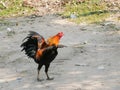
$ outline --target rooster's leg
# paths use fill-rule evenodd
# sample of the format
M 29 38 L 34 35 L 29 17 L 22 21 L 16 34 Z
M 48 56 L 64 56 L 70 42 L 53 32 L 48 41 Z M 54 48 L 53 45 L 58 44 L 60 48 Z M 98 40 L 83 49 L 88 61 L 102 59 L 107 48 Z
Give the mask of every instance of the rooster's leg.
M 47 80 L 53 80 L 55 78 L 50 78 L 48 74 L 48 69 L 50 65 L 51 64 L 46 64 L 45 67 L 45 71 L 47 78 Z
M 38 70 L 37 79 L 38 81 L 42 81 L 43 80 L 39 78 L 40 70 L 43 65 L 41 64 L 38 65 Z

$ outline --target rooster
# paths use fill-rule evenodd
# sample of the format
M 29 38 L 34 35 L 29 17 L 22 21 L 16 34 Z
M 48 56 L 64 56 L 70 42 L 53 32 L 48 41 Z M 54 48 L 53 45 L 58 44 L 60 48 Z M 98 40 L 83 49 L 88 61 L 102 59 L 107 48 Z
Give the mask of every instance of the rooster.
M 34 59 L 34 60 L 38 65 L 38 67 L 37 72 L 38 70 L 37 76 L 37 80 L 39 81 L 43 80 L 39 78 L 40 70 L 44 64 L 45 68 L 45 73 L 47 77 L 47 80 L 52 80 L 55 78 L 50 78 L 48 74 L 48 71 L 50 64 L 55 58 L 58 54 L 58 53 L 57 49 L 62 47 L 61 46 L 60 44 L 59 46 L 59 42 L 62 36 L 63 36 L 63 32 L 60 32 L 54 36 L 53 36 L 49 38 L 45 41 L 46 40 L 42 37 L 44 36 L 42 36 L 36 32 L 32 31 L 30 31 L 30 32 L 26 38 L 24 39 L 22 45 L 21 43 L 22 50 L 20 51 L 25 51 L 25 54 L 30 58 Z

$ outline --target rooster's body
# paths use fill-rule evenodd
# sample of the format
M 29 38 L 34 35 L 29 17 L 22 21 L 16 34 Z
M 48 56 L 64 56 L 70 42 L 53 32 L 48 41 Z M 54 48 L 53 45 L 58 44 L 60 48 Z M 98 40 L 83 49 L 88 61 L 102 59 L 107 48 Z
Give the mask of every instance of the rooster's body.
M 35 60 L 34 61 L 38 64 L 38 73 L 37 80 L 41 80 L 39 78 L 39 73 L 42 66 L 45 65 L 45 72 L 48 80 L 52 80 L 54 78 L 50 78 L 48 74 L 48 69 L 50 65 L 50 63 L 54 60 L 58 53 L 58 51 L 57 51 L 60 38 L 63 36 L 63 33 L 61 32 L 56 35 L 52 37 L 50 37 L 46 42 L 45 40 L 41 35 L 33 31 L 30 31 L 30 34 L 23 40 L 27 40 L 23 42 L 21 46 L 22 47 L 23 47 L 22 51 L 24 50 L 26 55 L 31 58 Z

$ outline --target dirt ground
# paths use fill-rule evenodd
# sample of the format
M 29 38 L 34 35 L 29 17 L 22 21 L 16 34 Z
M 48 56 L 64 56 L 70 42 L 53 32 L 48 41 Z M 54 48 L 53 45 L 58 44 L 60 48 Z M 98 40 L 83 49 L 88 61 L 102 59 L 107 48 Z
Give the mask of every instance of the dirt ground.
M 119 22 L 107 21 L 97 25 L 93 24 L 87 25 L 88 24 L 83 24 L 77 25 L 66 20 L 56 15 L 45 15 L 47 16 L 39 17 L 33 17 L 35 16 L 27 17 L 21 17 L 17 18 L 5 19 L 1 22 L 0 23 L 0 40 L 1 38 L 0 45 L 0 90 L 120 90 L 120 24 Z M 51 65 L 49 69 L 49 73 L 51 77 L 54 77 L 54 80 L 48 81 L 46 78 L 44 71 L 44 66 L 41 71 L 41 77 L 45 80 L 41 82 L 36 81 L 37 71 L 37 64 L 31 59 L 27 58 L 21 50 L 20 45 L 21 44 L 23 39 L 28 33 L 28 31 L 32 31 L 30 30 L 36 31 L 42 35 L 46 38 L 55 34 L 59 32 L 60 31 L 64 32 L 64 36 L 61 40 L 61 44 L 63 44 L 69 46 L 58 50 L 59 52 L 58 56 L 57 57 L 51 64 Z

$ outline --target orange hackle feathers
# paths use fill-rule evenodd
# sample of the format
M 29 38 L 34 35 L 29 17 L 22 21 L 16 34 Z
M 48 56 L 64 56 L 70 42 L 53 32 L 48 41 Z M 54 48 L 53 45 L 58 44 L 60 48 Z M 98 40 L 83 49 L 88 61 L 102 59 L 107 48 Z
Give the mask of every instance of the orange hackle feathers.
M 56 36 L 50 37 L 47 41 L 47 42 L 49 46 L 53 45 L 58 46 L 60 38 L 63 36 L 63 32 L 61 32 L 55 35 Z

